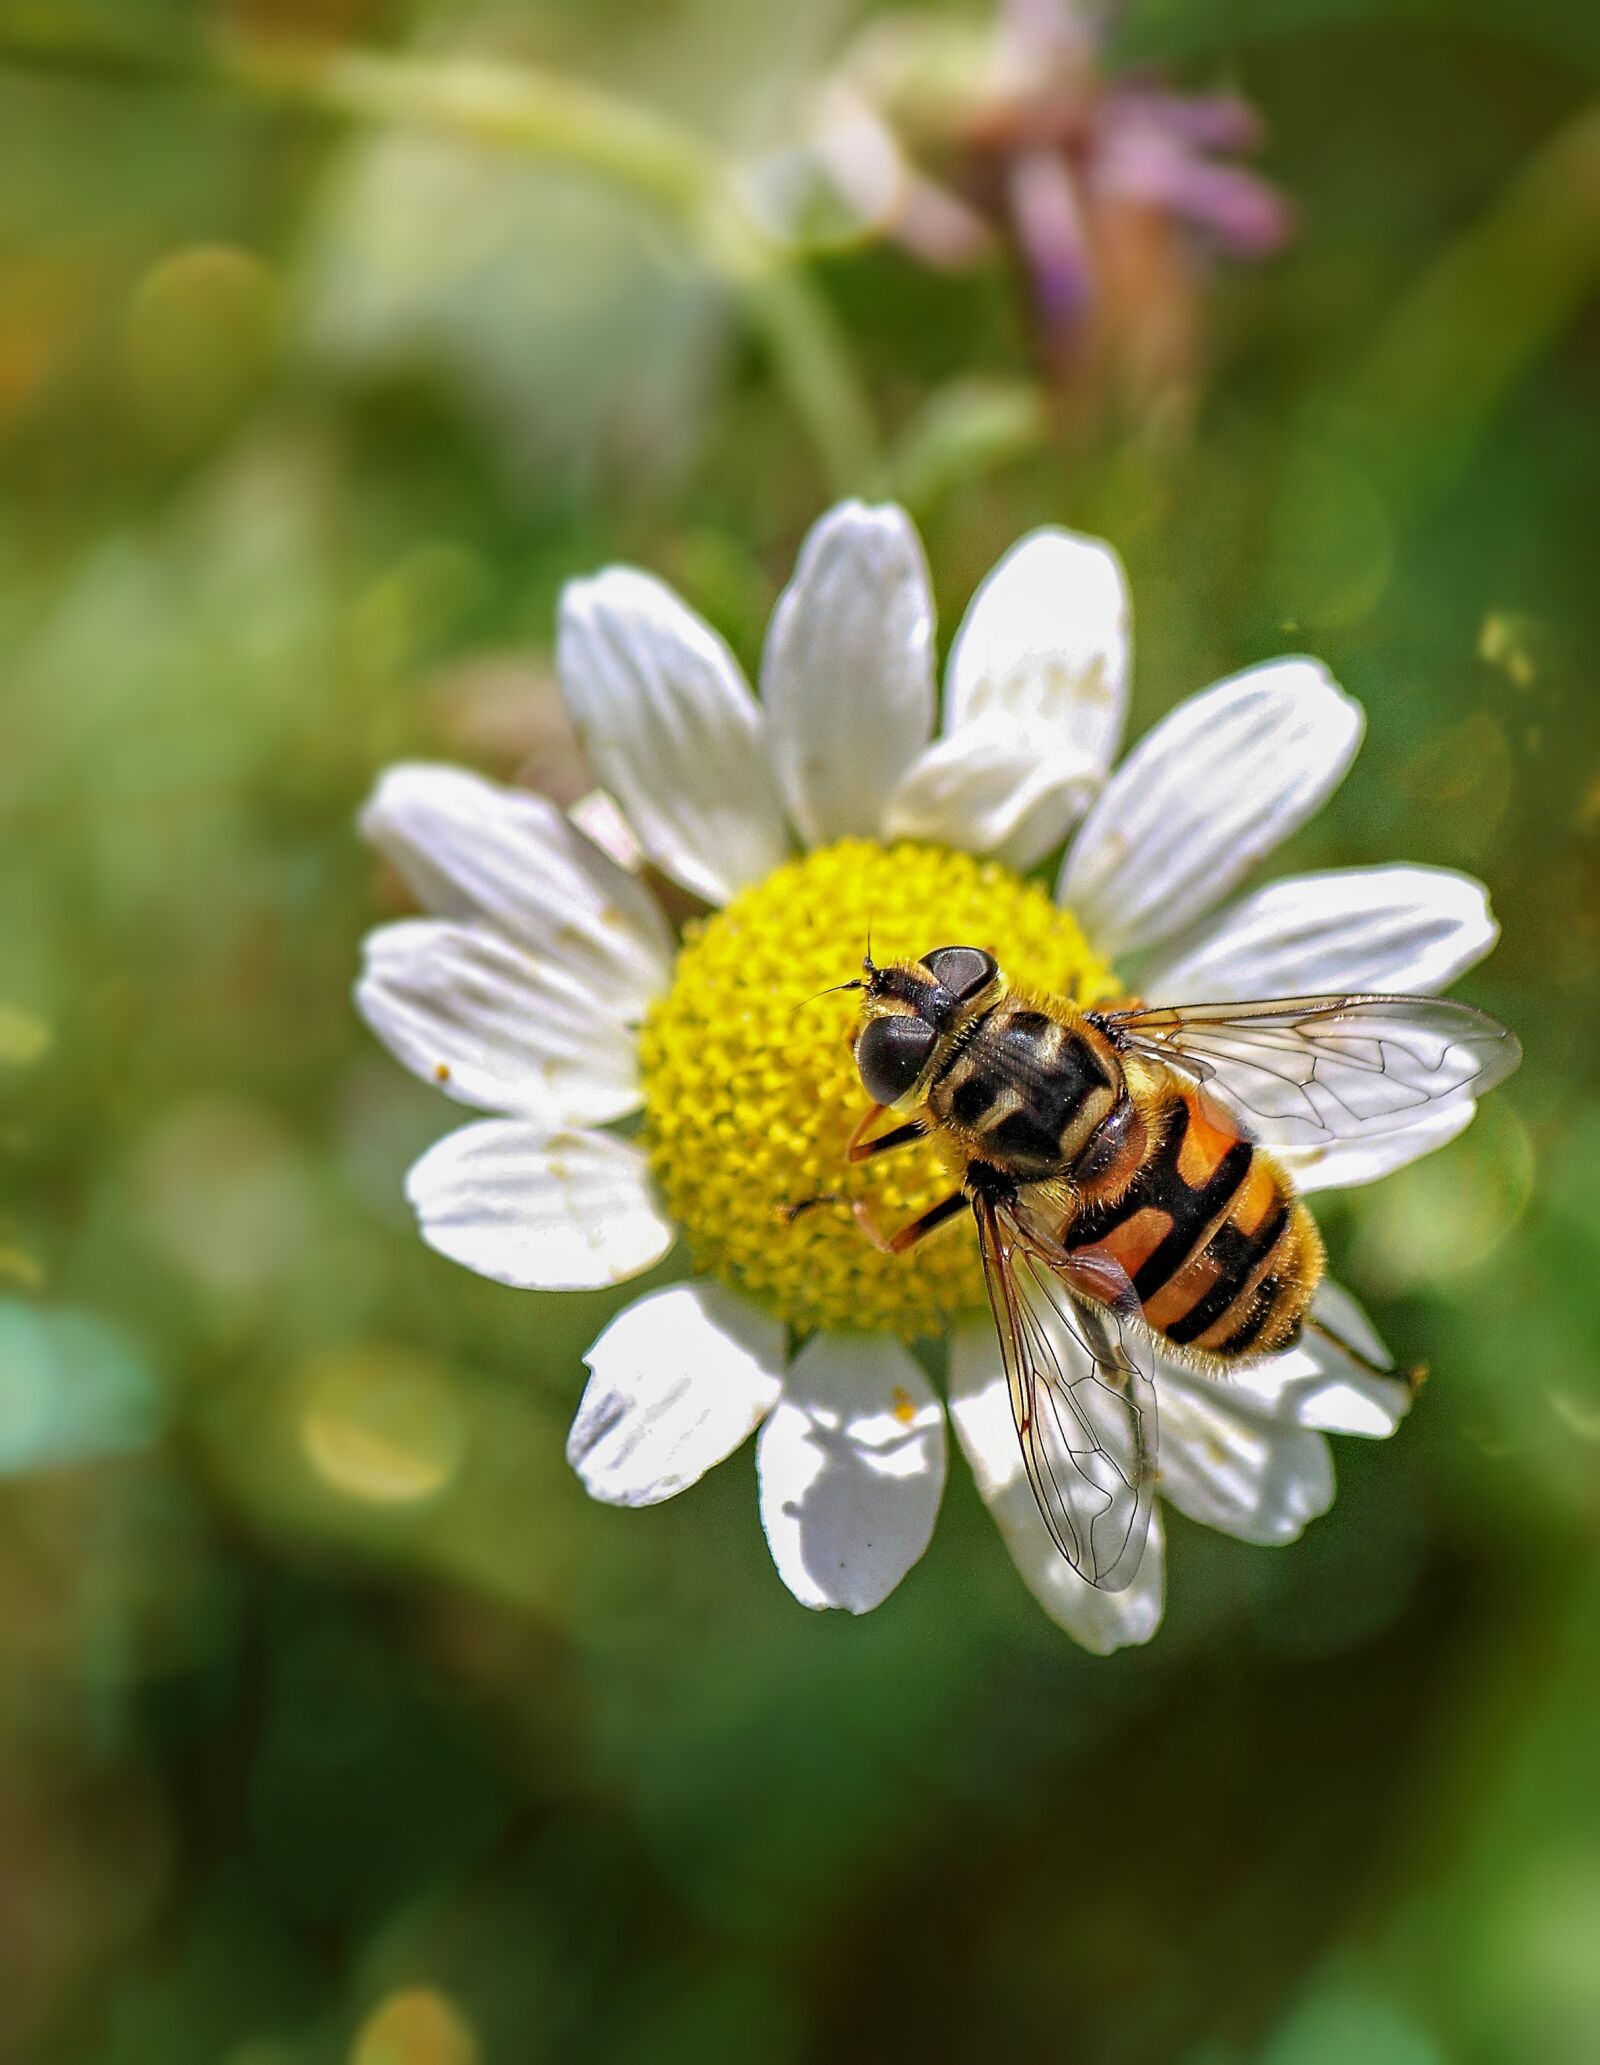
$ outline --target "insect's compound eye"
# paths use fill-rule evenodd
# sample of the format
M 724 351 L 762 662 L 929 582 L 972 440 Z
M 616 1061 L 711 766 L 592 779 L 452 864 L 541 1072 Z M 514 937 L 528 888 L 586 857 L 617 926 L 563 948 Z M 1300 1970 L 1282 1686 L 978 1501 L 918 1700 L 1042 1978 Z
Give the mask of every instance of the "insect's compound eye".
M 993 982 L 998 972 L 997 961 L 986 951 L 968 946 L 954 945 L 939 948 L 924 957 L 924 963 L 937 982 L 959 1001 L 964 1002 L 979 994 Z
M 863 1029 L 856 1045 L 856 1063 L 864 1088 L 877 1104 L 893 1105 L 911 1090 L 931 1056 L 937 1037 L 935 1029 L 920 1017 L 899 1014 L 871 1019 Z

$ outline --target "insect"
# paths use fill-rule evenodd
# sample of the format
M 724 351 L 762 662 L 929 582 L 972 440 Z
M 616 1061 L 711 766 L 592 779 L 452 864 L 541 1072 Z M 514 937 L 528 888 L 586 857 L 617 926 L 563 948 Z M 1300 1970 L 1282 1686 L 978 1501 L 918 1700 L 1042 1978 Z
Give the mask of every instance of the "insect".
M 852 1047 L 870 1107 L 851 1136 L 845 1158 L 857 1164 L 930 1140 L 951 1172 L 951 1194 L 889 1236 L 859 1199 L 850 1206 L 867 1238 L 896 1256 L 968 1211 L 972 1215 L 1027 1475 L 1051 1537 L 1090 1584 L 1119 1591 L 1137 1574 L 1148 1529 L 1156 1476 L 1158 1400 L 1138 1350 L 1152 1340 L 1213 1377 L 1292 1346 L 1309 1327 L 1335 1340 L 1359 1365 L 1387 1375 L 1312 1314 L 1324 1254 L 1315 1223 L 1271 1148 L 1361 1139 L 1412 1124 L 1428 1105 L 1499 1083 L 1521 1059 L 1516 1038 L 1488 1015 L 1454 1000 L 1357 993 L 1167 1007 L 1081 1008 L 1063 997 L 1014 988 L 986 949 L 953 944 L 883 968 L 864 958 L 862 1014 Z M 827 1195 L 787 1207 L 786 1218 L 844 1199 Z M 885 1112 L 900 1122 L 873 1134 Z

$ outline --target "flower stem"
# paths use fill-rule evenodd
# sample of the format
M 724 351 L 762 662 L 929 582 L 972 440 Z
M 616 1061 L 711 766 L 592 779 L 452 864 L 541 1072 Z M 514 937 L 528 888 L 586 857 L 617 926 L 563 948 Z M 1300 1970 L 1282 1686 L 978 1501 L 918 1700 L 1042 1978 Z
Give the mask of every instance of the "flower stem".
M 490 148 L 559 160 L 638 195 L 691 223 L 715 183 L 715 163 L 692 136 L 637 106 L 565 76 L 478 60 L 408 58 L 359 49 L 234 39 L 214 46 L 218 78 L 253 97 L 351 120 L 441 130 Z
M 737 300 L 833 492 L 871 484 L 879 465 L 879 439 L 873 412 L 841 327 L 807 272 L 800 254 L 764 229 L 741 199 L 725 162 L 689 130 L 616 94 L 558 73 L 482 60 L 415 58 L 348 47 L 233 37 L 166 50 L 107 38 L 101 29 L 70 28 L 52 11 L 0 26 L 0 65 L 195 87 L 220 86 L 259 101 L 349 121 L 409 126 L 454 135 L 480 146 L 549 160 L 583 171 L 665 211 Z

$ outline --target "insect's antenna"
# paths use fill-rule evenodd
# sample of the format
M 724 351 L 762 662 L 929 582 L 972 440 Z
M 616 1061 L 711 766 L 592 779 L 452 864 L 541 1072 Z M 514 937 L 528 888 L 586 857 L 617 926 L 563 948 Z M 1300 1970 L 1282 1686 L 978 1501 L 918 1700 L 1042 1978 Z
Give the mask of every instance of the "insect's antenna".
M 869 908 L 866 947 L 863 963 L 863 967 L 869 976 L 877 972 L 872 953 L 872 932 L 873 920 L 875 913 Z
M 860 990 L 866 986 L 863 981 L 858 978 L 829 987 L 798 1003 L 794 1008 L 793 1015 L 824 997 L 846 991 Z

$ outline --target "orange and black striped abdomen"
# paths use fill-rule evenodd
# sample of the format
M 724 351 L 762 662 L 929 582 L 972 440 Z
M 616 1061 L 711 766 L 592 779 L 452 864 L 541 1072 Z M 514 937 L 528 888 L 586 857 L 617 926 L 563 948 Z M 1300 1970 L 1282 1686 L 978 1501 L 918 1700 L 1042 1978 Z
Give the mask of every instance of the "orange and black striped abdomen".
M 1321 1272 L 1321 1245 L 1313 1222 L 1274 1163 L 1188 1089 L 1172 1089 L 1151 1116 L 1156 1143 L 1114 1204 L 1091 1207 L 1067 1230 L 1065 1246 L 1110 1257 L 1126 1271 L 1151 1329 L 1177 1346 L 1226 1359 L 1272 1353 L 1292 1344 Z

